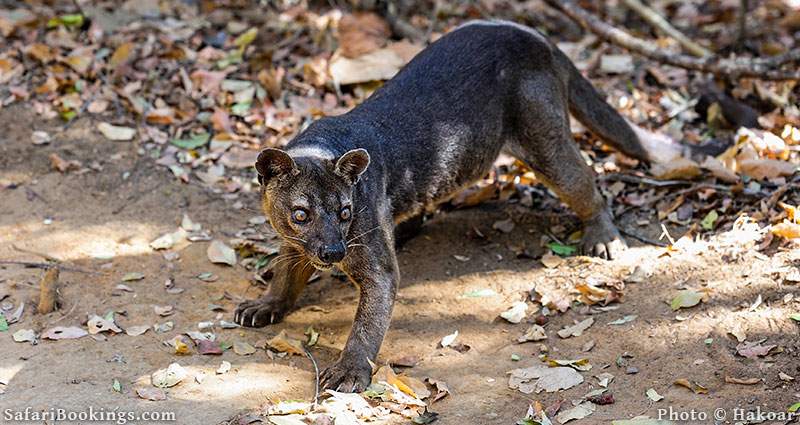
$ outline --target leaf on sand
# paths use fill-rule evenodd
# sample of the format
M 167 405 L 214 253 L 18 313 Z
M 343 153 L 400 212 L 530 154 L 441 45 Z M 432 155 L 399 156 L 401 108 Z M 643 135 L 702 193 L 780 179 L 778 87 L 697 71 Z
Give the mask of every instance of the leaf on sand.
M 236 354 L 242 356 L 252 355 L 256 352 L 256 348 L 246 342 L 236 341 L 233 346 L 233 349 Z
M 561 257 L 548 252 L 548 253 L 544 254 L 540 260 L 546 268 L 556 268 L 562 264 L 566 261 Z
M 688 389 L 692 391 L 696 394 L 708 394 L 708 389 L 700 384 L 695 382 L 691 382 L 686 379 L 679 379 L 674 381 L 674 385 L 681 386 Z
M 104 332 L 122 333 L 122 330 L 114 322 L 113 316 L 106 318 L 94 315 L 88 320 L 87 325 L 89 332 L 89 334 L 94 335 Z
M 231 363 L 223 360 L 221 364 L 217 370 L 216 369 L 216 374 L 224 374 L 228 373 L 231 369 Z
M 188 138 L 184 139 L 174 139 L 170 142 L 177 147 L 189 150 L 193 149 L 197 149 L 206 145 L 210 138 L 210 134 L 206 133 L 198 133 L 200 134 L 193 135 Z
M 338 54 L 332 58 L 329 65 L 329 72 L 334 81 L 334 84 L 343 85 L 390 79 L 412 58 L 420 51 L 422 47 L 406 42 L 400 42 L 392 43 L 386 47 L 367 53 L 356 58 L 348 58 Z
M 659 402 L 665 398 L 659 394 L 655 389 L 651 388 L 646 391 L 647 398 L 648 397 L 651 401 L 655 402 Z
M 579 371 L 588 371 L 592 369 L 592 366 L 587 358 L 582 359 L 572 360 L 567 360 L 547 359 L 547 364 L 551 367 L 556 367 L 560 366 L 571 367 Z
M 226 264 L 232 266 L 236 266 L 236 254 L 234 250 L 219 240 L 214 240 L 208 245 L 207 254 L 208 258 L 212 263 L 219 264 Z
M 9 326 L 6 319 L 3 315 L 0 315 L 0 332 L 5 332 L 9 330 Z
M 77 327 L 62 327 L 58 326 L 47 330 L 42 333 L 41 337 L 44 339 L 56 340 L 67 339 L 77 339 L 88 335 L 87 331 L 81 328 Z
M 594 324 L 594 318 L 590 317 L 572 326 L 568 326 L 562 329 L 557 332 L 558 336 L 564 339 L 571 337 L 581 336 L 585 330 L 586 330 Z
M 512 389 L 516 389 L 525 394 L 529 394 L 534 392 L 538 393 L 542 391 L 549 392 L 554 392 L 565 389 L 571 388 L 584 382 L 583 376 L 574 369 L 569 367 L 557 367 L 553 368 L 543 365 L 536 365 L 528 368 L 515 369 L 508 372 L 510 375 L 508 386 Z
M 172 363 L 165 369 L 161 369 L 155 372 L 151 376 L 151 381 L 153 386 L 160 388 L 170 388 L 180 383 L 188 374 L 184 368 L 177 363 Z
M 626 316 L 608 323 L 608 325 L 622 325 L 633 321 L 639 316 L 637 315 L 626 315 Z
M 162 389 L 158 388 L 146 387 L 136 388 L 136 393 L 138 397 L 146 400 L 153 401 L 161 401 L 167 399 L 166 393 Z
M 577 252 L 577 248 L 570 245 L 566 245 L 554 242 L 551 242 L 547 244 L 548 247 L 553 253 L 563 257 L 564 256 L 568 256 L 572 255 Z
M 573 420 L 578 420 L 583 419 L 594 413 L 596 409 L 596 404 L 586 401 L 576 406 L 571 409 L 565 410 L 559 413 L 555 418 L 559 423 L 563 424 Z
M 142 273 L 138 272 L 131 272 L 126 274 L 122 277 L 122 281 L 135 281 L 143 279 L 146 276 Z
M 778 345 L 768 345 L 764 346 L 760 341 L 755 343 L 740 343 L 736 349 L 738 354 L 746 358 L 752 359 L 759 357 L 763 357 L 769 354 L 769 352 L 776 348 Z
M 713 230 L 714 227 L 719 216 L 716 210 L 711 210 L 703 219 L 701 222 L 701 227 L 706 230 Z
M 315 345 L 318 341 L 319 337 L 319 333 L 311 326 L 309 326 L 306 330 L 304 334 L 305 335 L 307 336 L 306 346 L 311 347 Z
M 547 336 L 545 330 L 542 326 L 534 324 L 521 336 L 516 340 L 520 343 L 531 341 L 539 341 L 547 339 Z
M 13 334 L 12 337 L 15 342 L 29 342 L 34 343 L 37 341 L 36 334 L 33 330 L 29 329 L 20 329 Z
M 762 379 L 756 378 L 737 378 L 729 376 L 725 376 L 725 382 L 728 383 L 742 385 L 756 385 L 760 383 Z
M 179 231 L 167 233 L 150 242 L 150 247 L 154 250 L 162 250 L 171 248 L 182 239 L 186 236 L 186 232 L 179 229 Z
M 395 387 L 402 392 L 412 397 L 421 399 L 430 395 L 430 391 L 428 391 L 426 386 L 421 381 L 408 377 L 402 377 L 407 379 L 401 380 L 399 376 L 395 374 L 391 367 L 387 366 L 381 366 L 372 377 L 372 384 L 384 382 Z M 406 383 L 410 383 L 420 391 L 424 391 L 422 395 L 418 394 L 414 389 Z
M 444 348 L 449 346 L 453 344 L 458 336 L 458 331 L 457 329 L 454 333 L 447 335 L 441 339 L 440 344 L 440 346 Z
M 127 335 L 132 336 L 137 336 L 141 335 L 145 333 L 149 330 L 149 326 L 145 325 L 140 325 L 142 326 L 131 326 L 126 328 L 125 331 Z
M 800 224 L 793 223 L 788 221 L 783 222 L 771 226 L 771 231 L 774 235 L 788 239 L 800 238 Z
M 703 293 L 692 290 L 682 290 L 678 292 L 675 298 L 671 299 L 670 306 L 674 312 L 682 308 L 687 308 L 692 307 L 698 305 L 702 301 L 706 301 L 708 296 L 707 293 Z
M 281 352 L 298 355 L 304 355 L 305 351 L 301 341 L 288 337 L 285 330 L 283 330 L 278 334 L 267 342 L 268 345 L 275 350 Z
M 500 312 L 500 317 L 511 323 L 516 324 L 520 323 L 525 317 L 528 308 L 527 303 L 520 301 L 514 303 L 510 309 L 501 313 Z
M 174 307 L 170 305 L 165 305 L 167 306 L 154 306 L 154 312 L 160 316 L 164 317 L 172 315 L 174 312 Z
M 194 340 L 197 345 L 197 352 L 202 355 L 222 355 L 223 351 L 218 342 L 207 340 Z
M 514 229 L 515 225 L 511 218 L 503 220 L 497 221 L 493 223 L 492 228 L 499 231 L 503 233 L 510 233 Z
M 97 129 L 109 140 L 114 141 L 129 141 L 133 139 L 136 133 L 136 130 L 132 128 L 121 126 L 117 126 L 102 122 L 97 125 Z

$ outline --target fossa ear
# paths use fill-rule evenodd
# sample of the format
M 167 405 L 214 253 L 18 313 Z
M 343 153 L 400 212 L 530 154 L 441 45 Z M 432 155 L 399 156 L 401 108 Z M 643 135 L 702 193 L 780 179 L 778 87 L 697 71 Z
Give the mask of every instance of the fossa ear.
M 349 184 L 355 184 L 359 178 L 366 170 L 370 163 L 370 155 L 364 148 L 359 148 L 348 151 L 337 160 L 335 167 L 335 173 L 347 180 Z
M 271 180 L 275 178 L 287 175 L 297 170 L 296 165 L 294 161 L 289 154 L 281 150 L 273 148 L 267 148 L 260 152 L 257 159 L 255 167 L 259 175 L 259 181 L 262 185 L 266 184 Z

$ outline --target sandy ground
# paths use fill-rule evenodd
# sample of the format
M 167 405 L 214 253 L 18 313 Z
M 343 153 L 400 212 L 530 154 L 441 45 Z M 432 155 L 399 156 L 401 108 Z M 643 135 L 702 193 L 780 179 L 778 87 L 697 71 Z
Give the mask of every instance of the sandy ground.
M 594 376 L 607 371 L 616 377 L 609 387 L 617 403 L 598 407 L 594 415 L 577 423 L 601 423 L 643 415 L 657 417 L 659 409 L 709 414 L 724 408 L 732 424 L 734 408 L 781 412 L 799 400 L 798 383 L 779 380 L 779 373 L 799 375 L 797 325 L 787 318 L 799 308 L 786 294 L 800 295 L 783 277 L 800 263 L 800 253 L 777 249 L 763 253 L 735 248 L 719 248 L 661 256 L 663 249 L 635 243 L 626 257 L 612 263 L 575 256 L 556 269 L 545 269 L 538 260 L 516 257 L 512 248 L 522 245 L 535 254 L 544 252 L 539 244 L 544 230 L 556 223 L 574 224 L 574 216 L 547 197 L 530 209 L 513 203 L 490 203 L 477 208 L 439 214 L 399 254 L 403 277 L 391 328 L 382 347 L 379 361 L 413 355 L 422 361 L 405 372 L 411 376 L 446 381 L 453 394 L 432 405 L 442 424 L 511 424 L 522 418 L 535 399 L 547 406 L 559 400 L 573 401 L 599 386 Z M 230 320 L 237 301 L 257 296 L 262 290 L 249 282 L 251 273 L 242 268 L 211 265 L 206 258 L 207 242 L 193 243 L 179 250 L 180 259 L 170 262 L 147 246 L 152 239 L 176 228 L 184 212 L 216 238 L 227 240 L 246 227 L 258 204 L 255 194 L 240 194 L 235 200 L 194 183 L 185 185 L 138 153 L 134 145 L 100 140 L 88 120 L 81 120 L 62 132 L 60 122 L 44 123 L 22 107 L 0 111 L 0 184 L 16 183 L 15 188 L 0 189 L 0 260 L 43 261 L 11 246 L 44 253 L 97 273 L 61 272 L 63 309 L 45 316 L 33 313 L 41 270 L 11 265 L 0 266 L 0 292 L 10 295 L 4 302 L 28 304 L 22 321 L 0 335 L 0 404 L 5 409 L 129 410 L 174 412 L 179 424 L 217 424 L 276 400 L 313 398 L 314 369 L 308 358 L 298 357 L 271 360 L 263 349 L 248 357 L 228 351 L 221 356 L 177 356 L 161 342 L 218 316 L 208 305 L 223 305 L 222 319 Z M 355 308 L 356 292 L 348 283 L 325 274 L 308 288 L 296 310 L 281 324 L 261 329 L 216 330 L 220 340 L 259 343 L 283 330 L 300 337 L 309 325 L 320 331 L 320 342 L 311 351 L 321 366 L 331 363 L 345 342 Z M 545 326 L 549 339 L 540 343 L 515 343 L 529 324 L 511 325 L 497 316 L 535 287 L 541 292 L 568 288 L 591 277 L 625 278 L 637 264 L 652 274 L 642 282 L 627 284 L 620 308 L 605 312 L 578 307 L 551 317 Z M 508 370 L 538 364 L 543 343 L 553 359 L 588 358 L 593 367 L 582 384 L 567 391 L 526 395 L 508 388 Z M 114 309 L 121 327 L 174 321 L 173 332 L 138 336 L 116 335 L 100 342 L 88 337 L 77 340 L 42 341 L 37 345 L 12 342 L 11 333 L 24 328 L 40 331 L 53 326 L 82 326 L 89 314 L 103 314 Z M 205 371 L 208 377 L 201 385 L 190 380 L 169 390 L 167 401 L 143 401 L 133 392 L 134 382 L 176 361 L 193 372 Z M 728 332 L 738 329 L 751 341 L 764 340 L 779 347 L 766 357 L 749 360 L 735 354 L 738 343 Z M 674 313 L 667 303 L 681 287 L 709 288 L 709 302 Z M 65 159 L 97 164 L 100 171 L 62 174 L 52 170 L 47 156 L 55 152 Z M 628 214 L 619 221 L 642 235 L 657 238 L 661 230 L 653 216 Z M 555 331 L 593 313 L 596 324 L 580 337 L 560 339 Z M 436 347 L 440 339 L 458 329 L 460 342 L 472 347 L 465 353 Z M 55 136 L 50 146 L 32 146 L 30 137 L 32 130 L 46 130 Z M 696 394 L 672 383 L 684 377 L 708 387 L 708 394 Z M 143 272 L 145 279 L 128 283 L 134 293 L 114 289 L 128 272 Z M 517 226 L 509 235 L 492 230 L 492 222 L 511 217 Z M 157 316 L 152 307 L 171 304 L 177 311 L 167 319 Z M 726 377 L 762 379 L 754 386 L 726 383 Z M 465 297 L 464 293 L 490 288 L 497 294 L 480 298 Z M 183 293 L 172 295 L 165 291 L 164 282 L 171 277 Z M 627 315 L 639 315 L 633 322 L 616 327 L 606 324 Z M 233 365 L 232 372 L 217 376 L 214 371 L 224 359 Z M 644 393 L 652 387 L 666 399 L 654 404 Z M 195 277 L 206 271 L 220 276 L 216 282 L 203 282 Z M 115 378 L 122 384 L 119 394 L 111 386 Z M 591 352 L 582 351 L 590 340 L 596 342 Z M 653 220 L 649 226 L 633 224 L 642 219 Z M 394 415 L 387 422 L 408 423 Z M 630 366 L 639 370 L 635 375 L 625 373 Z M 763 303 L 751 309 L 760 294 Z M 474 237 L 476 227 L 486 238 Z M 465 263 L 453 255 L 470 257 Z M 626 352 L 623 366 L 616 362 Z

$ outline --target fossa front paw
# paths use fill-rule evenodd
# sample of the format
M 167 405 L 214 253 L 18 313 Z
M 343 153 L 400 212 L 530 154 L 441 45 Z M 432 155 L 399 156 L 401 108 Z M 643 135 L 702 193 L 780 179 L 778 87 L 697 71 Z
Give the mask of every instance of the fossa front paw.
M 366 390 L 371 381 L 372 368 L 366 358 L 362 361 L 357 361 L 350 357 L 342 356 L 338 361 L 330 366 L 321 373 L 321 385 L 323 389 L 328 389 L 341 392 L 353 392 L 357 393 Z
M 627 250 L 627 245 L 607 213 L 605 213 L 586 223 L 584 228 L 583 249 L 584 254 L 596 256 L 605 259 L 612 260 L 620 257 L 623 251 Z
M 242 326 L 249 327 L 262 327 L 281 322 L 290 309 L 285 301 L 269 297 L 263 297 L 258 299 L 246 301 L 239 304 L 234 315 L 234 322 Z

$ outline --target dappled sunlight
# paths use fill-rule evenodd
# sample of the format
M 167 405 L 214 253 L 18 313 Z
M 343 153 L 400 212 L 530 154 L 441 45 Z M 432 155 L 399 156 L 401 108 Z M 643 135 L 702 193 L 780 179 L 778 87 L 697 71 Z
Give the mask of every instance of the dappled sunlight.
M 224 374 L 216 374 L 216 366 L 182 365 L 188 374 L 181 384 L 168 389 L 170 399 L 201 402 L 218 401 L 234 401 L 238 404 L 254 407 L 259 406 L 269 399 L 276 400 L 291 398 L 313 398 L 314 389 L 313 385 L 314 377 L 313 372 L 307 372 L 307 367 L 298 368 L 254 359 L 245 363 L 234 361 L 231 371 Z M 136 380 L 136 386 L 150 386 L 150 375 L 143 375 Z M 200 381 L 203 383 L 198 383 L 197 376 L 201 376 Z M 299 362 L 308 362 L 305 358 Z M 291 375 L 293 379 L 286 378 Z
M 4 360 L 0 366 L 0 384 L 9 384 L 14 377 L 24 368 L 25 364 L 22 362 L 18 362 L 9 364 Z
M 79 225 L 69 222 L 55 221 L 48 225 L 41 221 L 28 220 L 24 222 L 0 226 L 0 246 L 13 244 L 19 248 L 42 252 L 62 260 L 100 259 L 105 260 L 122 256 L 133 256 L 149 254 L 153 252 L 149 244 L 165 226 L 133 221 L 110 221 L 100 224 L 89 224 Z

